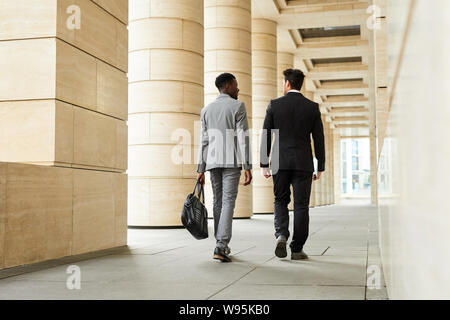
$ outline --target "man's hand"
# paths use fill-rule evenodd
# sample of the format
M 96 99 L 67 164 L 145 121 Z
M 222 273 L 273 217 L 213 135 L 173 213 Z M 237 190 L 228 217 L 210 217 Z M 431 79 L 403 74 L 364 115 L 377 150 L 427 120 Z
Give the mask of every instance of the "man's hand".
M 262 168 L 262 173 L 265 178 L 267 178 L 267 179 L 271 177 L 271 173 L 269 168 Z
M 197 176 L 197 180 L 200 180 L 201 185 L 204 185 L 205 183 L 205 174 L 203 173 L 198 173 Z
M 313 174 L 313 180 L 316 181 L 320 179 L 322 172 L 318 172 L 317 175 Z
M 251 170 L 245 170 L 245 173 L 244 186 L 246 186 L 250 184 L 252 180 L 252 177 Z

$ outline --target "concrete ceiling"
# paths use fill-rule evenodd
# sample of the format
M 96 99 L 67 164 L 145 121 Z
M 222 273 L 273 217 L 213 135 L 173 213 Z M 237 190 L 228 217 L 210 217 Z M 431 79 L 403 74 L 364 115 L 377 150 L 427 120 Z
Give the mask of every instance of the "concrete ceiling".
M 301 69 L 306 75 L 306 90 L 314 92 L 314 100 L 319 103 L 322 112 L 333 127 L 340 130 L 341 136 L 356 137 L 369 137 L 370 111 L 374 106 L 374 96 L 373 81 L 374 77 L 372 32 L 365 26 L 370 15 L 367 10 L 372 1 L 367 0 L 252 0 L 252 12 L 253 18 L 264 18 L 278 22 L 278 51 L 295 53 L 294 67 Z M 349 28 L 341 27 L 353 26 Z

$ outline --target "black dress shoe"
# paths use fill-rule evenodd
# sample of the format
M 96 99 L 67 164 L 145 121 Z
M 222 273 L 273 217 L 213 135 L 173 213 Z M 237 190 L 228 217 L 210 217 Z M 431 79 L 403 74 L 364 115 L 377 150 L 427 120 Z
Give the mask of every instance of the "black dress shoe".
M 213 258 L 221 261 L 222 262 L 231 262 L 231 258 L 227 255 L 223 249 L 216 247 L 214 251 L 214 255 Z
M 309 259 L 308 255 L 302 250 L 299 252 L 291 252 L 291 259 L 294 260 L 304 260 Z
M 280 258 L 284 258 L 287 257 L 286 243 L 287 241 L 285 236 L 281 235 L 277 238 L 276 244 L 275 255 Z

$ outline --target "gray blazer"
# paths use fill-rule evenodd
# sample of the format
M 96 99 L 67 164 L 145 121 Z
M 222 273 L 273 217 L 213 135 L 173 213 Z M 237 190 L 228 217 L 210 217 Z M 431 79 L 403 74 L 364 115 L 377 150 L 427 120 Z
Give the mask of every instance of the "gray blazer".
M 250 140 L 248 122 L 245 104 L 241 101 L 234 99 L 227 94 L 220 94 L 216 100 L 201 110 L 201 141 L 199 153 L 199 161 L 197 173 L 204 172 L 216 168 L 242 168 L 242 164 L 245 170 L 252 170 L 251 157 Z

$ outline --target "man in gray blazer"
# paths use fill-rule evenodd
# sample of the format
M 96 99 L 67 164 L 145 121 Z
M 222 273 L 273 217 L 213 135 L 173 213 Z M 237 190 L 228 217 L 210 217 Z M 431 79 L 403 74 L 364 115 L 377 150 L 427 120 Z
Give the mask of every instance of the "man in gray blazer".
M 220 93 L 216 100 L 202 109 L 201 114 L 202 135 L 197 177 L 203 186 L 205 179 L 204 172 L 209 170 L 213 192 L 213 202 L 214 232 L 216 240 L 216 246 L 213 257 L 223 262 L 231 262 L 229 255 L 231 251 L 228 245 L 231 239 L 232 231 L 232 222 L 242 166 L 245 170 L 244 186 L 250 185 L 252 178 L 251 171 L 252 167 L 250 158 L 251 150 L 247 115 L 244 103 L 238 100 L 238 84 L 236 79 L 231 73 L 223 73 L 216 78 L 215 84 Z

